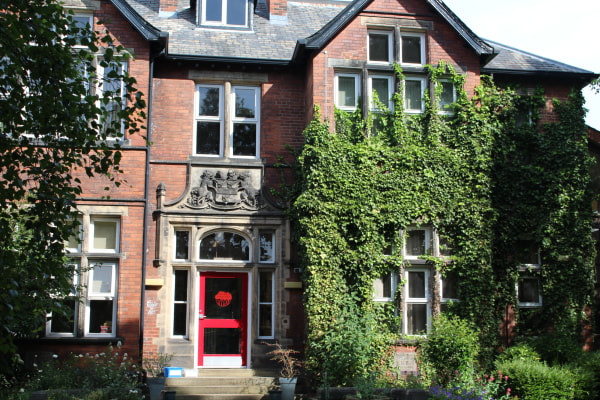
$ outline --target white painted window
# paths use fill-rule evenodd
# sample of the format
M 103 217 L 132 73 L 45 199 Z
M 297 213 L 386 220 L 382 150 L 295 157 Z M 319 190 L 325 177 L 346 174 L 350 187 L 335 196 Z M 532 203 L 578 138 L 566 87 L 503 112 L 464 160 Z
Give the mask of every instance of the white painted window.
M 115 253 L 119 252 L 120 232 L 120 218 L 102 217 L 92 217 L 90 225 L 90 252 Z
M 175 269 L 173 272 L 173 285 L 172 334 L 173 337 L 188 337 L 189 315 L 189 271 L 182 269 Z
M 404 244 L 404 258 L 408 260 L 417 260 L 420 256 L 431 255 L 433 240 L 432 231 L 431 227 L 409 227 L 406 232 Z
M 80 269 L 77 261 L 69 264 L 74 269 L 73 282 L 73 286 L 69 295 L 59 300 L 61 306 L 62 312 L 48 313 L 46 317 L 46 336 L 51 337 L 74 337 L 77 333 L 79 306 L 77 288 L 79 284 L 79 273 Z
M 539 278 L 525 275 L 524 275 L 519 278 L 517 285 L 517 292 L 518 302 L 520 307 L 525 307 L 529 308 L 534 307 L 542 307 L 542 295 Z
M 275 236 L 274 232 L 268 231 L 259 231 L 259 263 L 275 263 Z
M 380 277 L 375 279 L 374 284 L 374 301 L 379 302 L 391 302 L 394 300 L 394 296 L 396 289 L 397 281 L 395 273 L 386 273 Z
M 404 332 L 409 335 L 425 335 L 431 323 L 431 302 L 429 286 L 429 279 L 430 271 L 428 268 L 414 267 L 407 267 L 405 271 L 406 286 L 403 288 L 405 301 L 403 321 L 404 327 Z
M 348 111 L 353 111 L 357 109 L 360 95 L 360 77 L 358 74 L 344 73 L 337 73 L 335 76 L 335 105 L 340 109 Z
M 234 86 L 232 89 L 232 123 L 230 143 L 230 157 L 244 157 L 259 158 L 259 153 L 260 138 L 259 131 L 260 101 L 260 90 L 256 87 Z
M 248 25 L 248 4 L 247 0 L 202 0 L 201 24 L 204 25 L 222 26 L 239 27 L 244 27 Z
M 392 76 L 384 75 L 370 75 L 368 80 L 369 100 L 370 109 L 375 112 L 380 111 L 379 107 L 374 100 L 376 95 L 379 102 L 390 110 L 393 110 L 393 105 L 392 98 L 394 91 L 393 83 L 394 81 Z
M 173 255 L 175 260 L 180 261 L 185 261 L 190 260 L 190 230 L 184 230 L 176 229 L 174 239 L 174 253 Z
M 425 103 L 423 97 L 426 87 L 426 78 L 418 76 L 406 76 L 404 82 L 404 91 L 403 95 L 404 101 L 404 108 L 406 113 L 413 114 L 423 113 L 425 109 Z
M 449 115 L 453 114 L 453 109 L 452 111 L 451 105 L 456 102 L 456 91 L 454 85 L 451 81 L 442 80 L 438 83 L 441 87 L 441 90 L 439 100 L 439 113 L 442 114 Z
M 401 66 L 422 66 L 426 64 L 425 49 L 425 36 L 423 33 L 405 32 L 401 32 Z
M 274 338 L 274 298 L 275 294 L 273 280 L 274 282 L 274 273 L 271 271 L 259 271 L 258 318 L 258 337 L 263 338 Z
M 390 30 L 368 30 L 368 63 L 385 64 L 391 64 L 393 60 L 393 32 Z
M 210 156 L 222 156 L 223 152 L 224 112 L 223 86 L 215 85 L 196 85 L 195 100 L 195 118 L 194 153 L 199 155 Z
M 88 273 L 88 282 L 86 303 L 85 328 L 85 336 L 116 336 L 115 324 L 116 320 L 117 268 L 117 262 L 94 261 L 90 263 L 90 270 Z

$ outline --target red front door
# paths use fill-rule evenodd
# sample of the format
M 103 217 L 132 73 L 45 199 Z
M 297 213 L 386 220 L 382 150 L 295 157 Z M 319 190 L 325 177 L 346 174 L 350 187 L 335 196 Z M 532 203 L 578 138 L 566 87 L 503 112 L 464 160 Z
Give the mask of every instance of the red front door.
M 243 273 L 200 272 L 200 288 L 198 338 L 198 365 L 206 367 L 239 367 L 247 365 L 247 311 L 248 289 L 248 274 Z

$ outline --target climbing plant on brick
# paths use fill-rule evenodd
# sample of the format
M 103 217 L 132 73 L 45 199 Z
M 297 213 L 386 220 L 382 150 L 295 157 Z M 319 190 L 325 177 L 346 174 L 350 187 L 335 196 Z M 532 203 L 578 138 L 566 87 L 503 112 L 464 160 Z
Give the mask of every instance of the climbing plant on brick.
M 394 306 L 383 306 L 373 301 L 373 281 L 388 272 L 400 272 L 405 264 L 400 251 L 386 252 L 387 248 L 401 249 L 403 237 L 397 233 L 414 224 L 432 226 L 452 243 L 452 262 L 425 256 L 432 266 L 444 273 L 453 269 L 459 278 L 458 302 L 452 311 L 474 322 L 479 327 L 483 361 L 489 362 L 495 349 L 500 345 L 499 326 L 507 305 L 514 304 L 518 267 L 512 254 L 517 239 L 525 234 L 539 241 L 543 255 L 542 282 L 545 312 L 561 315 L 548 320 L 572 333 L 576 330 L 576 313 L 590 300 L 593 248 L 590 237 L 591 216 L 583 119 L 582 95 L 575 93 L 567 104 L 555 105 L 560 122 L 539 126 L 537 109 L 543 104 L 543 93 L 538 91 L 534 96 L 520 97 L 511 89 L 496 87 L 491 79 L 484 78 L 470 99 L 463 89 L 464 78 L 442 63 L 436 67 L 428 66 L 429 78 L 434 83 L 433 99 L 425 92 L 427 108 L 422 115 L 406 115 L 402 107 L 401 88 L 394 96 L 394 111 L 386 110 L 363 119 L 360 110 L 354 113 L 337 112 L 334 134 L 318 113 L 304 132 L 305 144 L 297 160 L 297 180 L 291 209 L 306 287 L 304 300 L 307 314 L 307 368 L 319 381 L 326 371 L 331 385 L 353 384 L 358 379 L 389 367 L 390 358 L 382 358 L 385 352 L 361 354 L 360 366 L 328 355 L 336 352 L 335 343 L 343 343 L 347 349 L 361 349 L 365 343 L 382 350 L 402 334 Z M 452 116 L 439 115 L 438 108 L 441 85 L 435 85 L 441 77 L 452 80 L 458 94 Z M 349 335 L 348 328 L 356 318 L 348 313 L 365 315 L 365 325 L 380 328 L 356 330 L 356 335 Z M 517 123 L 524 104 L 533 109 L 530 125 Z M 401 285 L 394 300 L 398 306 Z M 398 78 L 402 82 L 402 71 L 397 67 Z

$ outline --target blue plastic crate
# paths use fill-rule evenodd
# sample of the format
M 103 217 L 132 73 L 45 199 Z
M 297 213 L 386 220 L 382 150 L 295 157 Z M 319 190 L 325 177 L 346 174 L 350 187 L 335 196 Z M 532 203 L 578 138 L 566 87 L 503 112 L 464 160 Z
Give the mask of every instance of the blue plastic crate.
M 165 377 L 171 378 L 176 377 L 183 377 L 183 368 L 181 367 L 165 367 L 164 369 L 164 373 Z

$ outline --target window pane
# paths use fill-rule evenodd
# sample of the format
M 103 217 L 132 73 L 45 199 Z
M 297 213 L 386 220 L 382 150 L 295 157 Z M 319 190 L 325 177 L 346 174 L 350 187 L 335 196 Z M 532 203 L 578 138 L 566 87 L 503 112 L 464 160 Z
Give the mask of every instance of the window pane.
M 421 64 L 421 38 L 416 36 L 402 36 L 402 63 L 408 63 Z
M 539 282 L 537 278 L 520 278 L 518 286 L 518 296 L 519 302 L 524 303 L 539 303 L 540 300 L 539 295 Z
M 204 328 L 204 354 L 241 354 L 241 328 Z
M 233 156 L 256 156 L 256 124 L 248 123 L 237 123 L 233 125 Z
M 246 0 L 227 0 L 227 25 L 246 25 L 246 12 L 247 8 L 246 4 Z
M 122 82 L 119 76 L 122 72 L 122 66 L 112 63 L 105 67 L 104 67 L 102 88 L 103 92 L 111 91 L 110 92 L 121 94 L 121 90 Z
M 265 233 L 260 233 L 259 244 L 259 262 L 274 262 L 274 241 L 273 237 L 274 237 L 273 233 L 269 232 Z
M 270 272 L 260 272 L 260 279 L 259 286 L 260 284 L 259 302 L 264 303 L 270 303 L 273 301 L 272 296 L 272 292 L 273 288 L 272 283 L 273 273 L 269 271 Z
M 426 234 L 425 230 L 409 230 L 406 241 L 406 256 L 417 256 L 426 254 Z
M 175 231 L 175 258 L 177 259 L 184 260 L 189 258 L 189 231 Z
M 201 154 L 218 155 L 220 148 L 220 122 L 197 122 L 196 154 Z
M 91 292 L 95 294 L 111 294 L 112 292 L 113 267 L 111 265 L 105 266 L 101 265 L 97 265 L 93 267 L 92 278 L 92 285 Z
M 205 278 L 205 308 L 204 312 L 206 318 L 217 319 L 238 319 L 242 318 L 243 297 L 242 299 L 243 291 L 242 278 L 236 277 L 230 278 Z
M 384 105 L 389 107 L 389 101 L 390 97 L 389 88 L 389 80 L 385 78 L 372 78 L 372 90 L 376 93 L 378 98 Z M 375 97 L 374 93 L 372 97 Z M 375 107 L 375 103 L 373 106 Z
M 188 298 L 188 274 L 186 270 L 175 270 L 175 277 L 174 300 L 177 301 L 187 302 Z
M 187 333 L 187 318 L 186 320 L 187 312 L 187 304 L 183 304 L 179 303 L 180 304 L 174 304 L 173 327 L 173 335 L 181 336 L 185 336 Z
M 447 110 L 450 105 L 454 102 L 454 85 L 450 82 L 441 82 L 442 88 L 442 92 L 440 98 L 440 110 Z
M 205 0 L 206 9 L 205 13 L 206 17 L 206 21 L 217 22 L 222 22 L 222 0 Z
M 356 107 L 356 94 L 355 77 L 339 76 L 338 79 L 338 107 Z
M 427 326 L 427 304 L 407 304 L 407 334 L 418 334 L 425 333 Z
M 392 298 L 391 287 L 391 274 L 387 273 L 381 277 L 376 279 L 374 283 L 374 298 Z
M 94 226 L 93 249 L 111 250 L 116 250 L 117 232 L 117 221 L 100 221 L 98 220 L 93 222 Z
M 200 259 L 209 260 L 222 258 L 223 259 L 249 261 L 250 255 L 250 247 L 248 241 L 240 235 L 230 232 L 217 232 L 207 236 L 201 240 L 200 247 Z
M 405 80 L 405 96 L 404 101 L 405 109 L 410 110 L 421 110 L 421 100 L 422 96 L 421 81 L 419 80 Z
M 219 109 L 220 101 L 219 96 L 220 92 L 219 88 L 213 87 L 198 87 L 199 99 L 199 110 L 198 112 L 200 116 L 219 116 Z
M 424 271 L 408 271 L 409 298 L 425 298 L 426 291 L 425 273 Z
M 442 278 L 442 298 L 449 299 L 454 299 L 458 298 L 457 293 L 457 280 L 456 273 L 452 272 L 448 272 L 444 278 Z
M 113 300 L 90 300 L 89 305 L 89 333 L 112 333 L 112 329 L 113 323 L 112 319 L 113 313 Z
M 75 329 L 74 330 L 75 317 L 76 303 L 75 299 L 65 299 L 61 301 L 61 308 L 63 312 L 56 312 L 56 311 L 52 313 L 51 328 L 51 333 L 74 333 Z
M 256 106 L 256 101 L 255 95 L 256 91 L 253 89 L 239 89 L 239 88 L 235 90 L 235 117 L 251 118 L 255 118 Z
M 390 59 L 389 54 L 389 35 L 385 34 L 369 33 L 369 60 L 374 61 L 389 62 Z
M 264 304 L 259 306 L 259 336 L 272 336 L 272 304 Z

